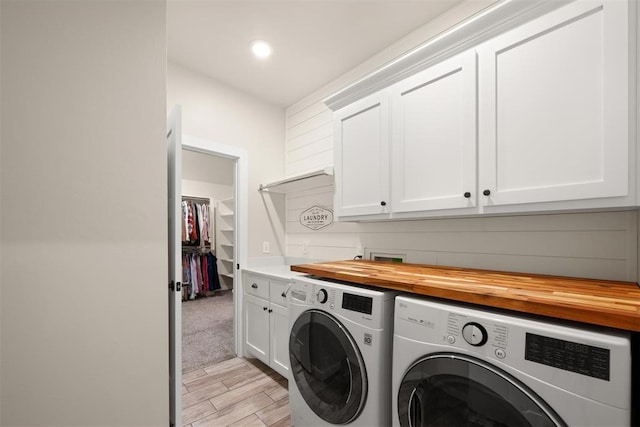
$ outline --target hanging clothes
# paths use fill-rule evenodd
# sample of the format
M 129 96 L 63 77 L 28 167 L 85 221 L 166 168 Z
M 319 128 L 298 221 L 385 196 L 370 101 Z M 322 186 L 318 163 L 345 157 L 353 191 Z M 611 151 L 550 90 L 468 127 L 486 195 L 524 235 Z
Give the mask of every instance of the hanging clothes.
M 211 226 L 210 221 L 210 203 L 187 199 L 182 201 L 183 220 L 182 229 L 183 229 L 182 240 L 184 245 L 195 246 L 209 246 L 211 242 L 211 237 L 210 230 Z
M 218 274 L 217 265 L 217 258 L 211 252 L 206 255 L 207 259 L 208 275 L 209 279 L 208 288 L 211 292 L 221 288 L 220 281 Z
M 209 292 L 221 289 L 216 263 L 216 258 L 211 252 L 211 241 L 210 204 L 203 199 L 184 197 L 181 204 L 182 212 L 181 230 L 183 249 L 182 263 L 183 271 L 183 283 L 189 285 L 187 298 L 192 300 L 199 296 L 205 295 Z
M 188 299 L 194 299 L 199 295 L 206 295 L 208 291 L 215 291 L 221 289 L 220 279 L 218 275 L 217 264 L 217 258 L 211 252 L 203 254 L 189 253 L 183 254 L 182 259 L 183 272 L 182 276 L 184 284 L 190 285 Z
M 183 242 L 187 241 L 187 231 L 188 213 L 187 202 L 182 200 L 181 205 L 182 211 L 181 232 L 181 241 Z

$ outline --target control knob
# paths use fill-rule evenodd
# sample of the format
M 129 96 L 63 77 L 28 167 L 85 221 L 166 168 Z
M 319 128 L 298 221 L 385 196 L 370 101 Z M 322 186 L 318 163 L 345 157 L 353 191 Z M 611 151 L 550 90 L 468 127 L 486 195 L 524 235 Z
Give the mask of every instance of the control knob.
M 487 341 L 487 333 L 485 328 L 481 324 L 474 322 L 470 322 L 465 324 L 462 330 L 462 335 L 466 342 L 473 346 L 480 346 L 484 345 Z
M 328 297 L 327 291 L 324 289 L 320 289 L 316 294 L 318 302 L 322 303 L 323 304 L 327 301 Z

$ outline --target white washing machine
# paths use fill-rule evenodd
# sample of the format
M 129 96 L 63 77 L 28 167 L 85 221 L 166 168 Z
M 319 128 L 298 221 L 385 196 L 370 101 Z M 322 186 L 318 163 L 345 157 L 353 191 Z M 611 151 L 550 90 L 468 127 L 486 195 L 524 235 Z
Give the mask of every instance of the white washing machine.
M 496 310 L 398 296 L 395 306 L 393 356 L 393 426 L 425 426 L 629 426 L 631 422 L 631 351 L 630 336 L 620 331 L 561 325 L 531 317 L 507 314 Z
M 393 326 L 393 309 L 396 292 L 362 287 L 309 277 L 295 277 L 292 282 L 288 295 L 289 300 L 290 328 L 289 353 L 290 362 L 289 383 L 289 401 L 293 425 L 300 427 L 348 424 L 352 426 L 388 426 L 391 422 L 391 362 Z

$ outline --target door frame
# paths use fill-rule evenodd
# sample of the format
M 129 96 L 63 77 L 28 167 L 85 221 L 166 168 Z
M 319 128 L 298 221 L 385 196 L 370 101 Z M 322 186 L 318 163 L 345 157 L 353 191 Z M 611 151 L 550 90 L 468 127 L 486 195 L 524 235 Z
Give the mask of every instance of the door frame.
M 242 320 L 242 276 L 239 272 L 238 266 L 243 267 L 247 265 L 248 255 L 248 151 L 243 148 L 219 143 L 183 134 L 182 141 L 182 148 L 206 154 L 228 158 L 235 161 L 233 194 L 234 200 L 234 266 L 233 270 L 234 276 L 233 296 L 234 306 L 233 324 L 234 328 L 234 351 L 238 357 L 244 357 L 244 349 L 242 343 L 242 333 L 243 329 Z

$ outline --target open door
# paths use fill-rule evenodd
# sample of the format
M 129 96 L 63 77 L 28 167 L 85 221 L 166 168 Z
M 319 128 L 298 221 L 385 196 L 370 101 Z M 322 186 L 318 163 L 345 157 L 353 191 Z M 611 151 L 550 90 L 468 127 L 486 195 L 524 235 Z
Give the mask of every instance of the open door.
M 175 106 L 168 118 L 167 145 L 168 208 L 168 245 L 169 267 L 169 324 L 170 402 L 170 426 L 182 427 L 181 409 L 182 405 L 182 335 L 181 290 L 182 272 L 181 249 L 181 181 L 182 177 L 181 106 Z

